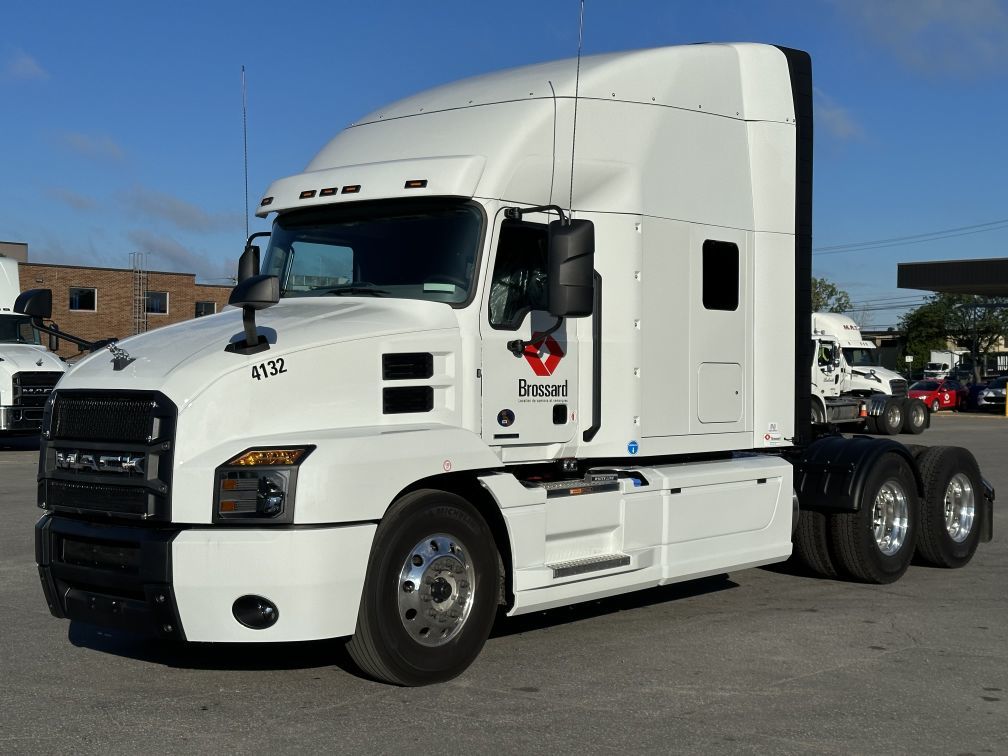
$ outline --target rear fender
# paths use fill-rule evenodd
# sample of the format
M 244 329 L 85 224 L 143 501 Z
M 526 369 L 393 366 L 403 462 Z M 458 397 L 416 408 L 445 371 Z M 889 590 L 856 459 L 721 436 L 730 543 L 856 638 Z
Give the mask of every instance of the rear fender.
M 820 438 L 807 447 L 795 466 L 795 486 L 802 509 L 829 513 L 858 511 L 866 480 L 872 468 L 883 455 L 892 453 L 903 457 L 912 468 L 919 496 L 923 494 L 923 483 L 911 451 L 895 440 L 862 436 L 850 438 L 837 435 Z

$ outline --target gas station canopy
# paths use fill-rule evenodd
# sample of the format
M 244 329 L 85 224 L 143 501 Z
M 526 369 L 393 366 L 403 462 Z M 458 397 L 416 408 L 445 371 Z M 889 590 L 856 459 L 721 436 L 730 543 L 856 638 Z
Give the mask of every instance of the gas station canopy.
M 991 258 L 985 259 L 904 263 L 898 263 L 897 288 L 912 289 L 954 294 L 971 294 L 995 297 L 1008 297 L 1008 258 Z

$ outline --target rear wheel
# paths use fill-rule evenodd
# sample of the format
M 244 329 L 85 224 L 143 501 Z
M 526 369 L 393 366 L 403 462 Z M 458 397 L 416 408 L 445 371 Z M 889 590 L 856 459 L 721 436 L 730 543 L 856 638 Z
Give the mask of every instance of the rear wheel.
M 355 633 L 346 646 L 352 658 L 366 675 L 399 685 L 420 685 L 449 680 L 464 671 L 481 651 L 495 619 L 498 594 L 498 557 L 490 530 L 473 506 L 460 497 L 443 491 L 425 490 L 409 493 L 396 502 L 378 527 L 372 548 Z
M 830 524 L 834 553 L 843 569 L 854 578 L 871 583 L 889 583 L 899 579 L 906 570 L 913 556 L 920 516 L 920 502 L 913 473 L 908 462 L 901 455 L 890 453 L 878 458 L 869 474 L 861 495 L 859 511 L 834 515 Z
M 940 408 L 940 403 L 938 399 L 934 399 L 931 404 L 931 411 L 934 412 L 938 412 Z
M 906 406 L 906 418 L 904 426 L 904 430 L 911 434 L 916 435 L 922 433 L 927 426 L 927 407 L 919 400 L 913 399 L 908 402 Z
M 879 430 L 886 435 L 896 435 L 903 429 L 904 417 L 902 401 L 895 399 L 887 400 L 882 413 L 876 420 Z
M 921 531 L 917 546 L 918 554 L 927 562 L 940 567 L 960 567 L 968 563 L 976 551 L 981 531 L 981 515 L 980 498 L 983 489 L 978 467 L 973 455 L 964 449 L 953 447 L 932 447 L 923 452 L 918 460 L 925 491 L 922 507 Z
M 793 539 L 795 560 L 814 573 L 822 577 L 835 578 L 840 574 L 829 552 L 828 516 L 820 512 L 800 510 L 798 520 Z

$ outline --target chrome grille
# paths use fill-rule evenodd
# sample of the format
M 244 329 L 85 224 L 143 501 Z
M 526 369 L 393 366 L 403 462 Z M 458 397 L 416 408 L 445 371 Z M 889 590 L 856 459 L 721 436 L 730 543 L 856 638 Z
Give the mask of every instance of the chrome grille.
M 908 385 L 906 380 L 900 379 L 890 379 L 890 391 L 893 396 L 907 396 L 908 390 Z
M 59 380 L 64 374 L 60 371 L 36 371 L 32 372 L 18 372 L 12 377 L 13 387 L 13 405 L 25 408 L 42 408 Z

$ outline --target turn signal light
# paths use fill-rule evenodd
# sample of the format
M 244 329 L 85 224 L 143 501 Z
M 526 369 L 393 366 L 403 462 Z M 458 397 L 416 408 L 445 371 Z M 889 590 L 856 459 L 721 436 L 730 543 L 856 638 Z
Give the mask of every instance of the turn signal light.
M 227 462 L 227 466 L 289 466 L 296 465 L 304 457 L 308 450 L 304 448 L 291 448 L 289 449 L 275 449 L 253 450 L 247 451 Z

